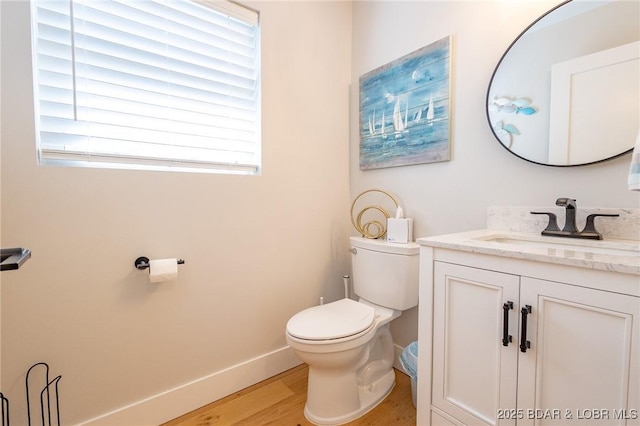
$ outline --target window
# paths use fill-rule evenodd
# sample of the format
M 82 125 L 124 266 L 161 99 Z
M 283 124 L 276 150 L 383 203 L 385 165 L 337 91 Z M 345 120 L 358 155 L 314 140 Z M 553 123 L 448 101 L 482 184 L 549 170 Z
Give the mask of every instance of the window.
M 260 168 L 260 120 L 259 35 L 258 14 L 230 1 L 194 0 L 32 0 L 35 102 L 39 163 L 44 164 L 192 171 L 209 171 L 257 175 Z

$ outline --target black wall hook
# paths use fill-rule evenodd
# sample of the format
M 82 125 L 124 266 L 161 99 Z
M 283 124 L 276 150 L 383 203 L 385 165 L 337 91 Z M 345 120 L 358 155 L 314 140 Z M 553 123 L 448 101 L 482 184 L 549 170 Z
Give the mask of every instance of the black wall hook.
M 139 257 L 135 260 L 134 265 L 138 270 L 142 270 L 146 269 L 150 267 L 150 262 L 149 258 L 142 256 L 140 257 Z M 186 262 L 182 259 L 177 259 L 177 264 L 183 264 Z

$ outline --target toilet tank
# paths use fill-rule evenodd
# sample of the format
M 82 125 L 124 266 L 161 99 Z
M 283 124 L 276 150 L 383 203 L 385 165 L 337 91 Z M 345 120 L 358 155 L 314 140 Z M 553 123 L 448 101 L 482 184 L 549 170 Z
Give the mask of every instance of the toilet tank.
M 359 237 L 350 237 L 351 246 L 352 272 L 354 292 L 360 297 L 374 304 L 398 310 L 406 310 L 418 305 L 418 300 L 419 245 L 415 243 L 401 244 L 389 243 L 385 240 L 368 239 Z

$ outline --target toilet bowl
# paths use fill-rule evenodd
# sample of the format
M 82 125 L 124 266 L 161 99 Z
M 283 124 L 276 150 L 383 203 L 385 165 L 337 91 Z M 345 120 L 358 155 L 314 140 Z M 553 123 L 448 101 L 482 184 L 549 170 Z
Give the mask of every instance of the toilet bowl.
M 400 315 L 401 312 L 373 305 L 362 300 L 358 302 L 350 299 L 343 299 L 331 303 L 307 309 L 293 316 L 287 325 L 286 339 L 301 360 L 309 365 L 308 391 L 304 414 L 309 421 L 318 425 L 336 425 L 345 423 L 360 417 L 372 409 L 390 393 L 395 383 L 395 375 L 392 368 L 395 353 L 389 327 L 389 322 Z M 326 333 L 319 333 L 322 328 L 319 324 L 326 325 Z
M 305 417 L 315 425 L 339 425 L 357 419 L 375 407 L 390 393 L 395 383 L 393 367 L 395 351 L 388 323 L 400 316 L 402 311 L 416 306 L 418 301 L 418 260 L 419 246 L 413 243 L 400 245 L 378 240 L 351 237 L 351 246 L 354 292 L 361 298 L 357 301 L 346 298 L 334 302 L 308 308 L 294 315 L 287 323 L 285 336 L 288 344 L 309 367 L 307 400 L 304 411 Z

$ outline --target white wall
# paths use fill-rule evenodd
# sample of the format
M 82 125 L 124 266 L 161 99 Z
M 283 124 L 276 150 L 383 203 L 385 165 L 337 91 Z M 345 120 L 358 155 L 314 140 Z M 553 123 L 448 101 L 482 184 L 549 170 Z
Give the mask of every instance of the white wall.
M 414 235 L 419 237 L 481 228 L 485 227 L 485 208 L 490 205 L 553 206 L 557 197 L 566 196 L 576 198 L 579 206 L 636 207 L 640 205 L 639 195 L 628 191 L 626 185 L 630 155 L 597 165 L 574 168 L 551 168 L 528 163 L 510 154 L 494 139 L 485 116 L 485 96 L 490 77 L 498 61 L 511 42 L 527 25 L 559 2 L 555 1 L 496 1 L 487 1 L 353 2 L 353 51 L 350 114 L 350 185 L 352 198 L 368 188 L 381 188 L 396 194 L 401 200 L 407 216 L 414 218 Z M 451 161 L 447 162 L 360 172 L 358 163 L 358 77 L 363 74 L 441 38 L 448 35 L 453 37 Z M 395 344 L 404 345 L 417 338 L 417 316 L 414 309 L 392 323 Z
M 349 232 L 348 109 L 351 49 L 351 4 L 347 2 L 256 2 L 251 5 L 262 12 L 263 140 L 263 174 L 259 177 L 46 167 L 37 165 L 34 141 L 28 1 L 3 1 L 2 10 L 2 245 L 30 247 L 34 256 L 19 271 L 2 274 L 2 391 L 10 396 L 13 425 L 24 423 L 24 375 L 33 362 L 48 361 L 54 374 L 61 374 L 61 411 L 65 425 L 81 422 L 286 347 L 284 333 L 286 321 L 296 312 L 317 302 L 321 295 L 328 301 L 342 297 L 342 274 L 350 272 L 347 253 Z M 152 258 L 183 257 L 177 281 L 152 286 L 132 264 L 140 254 Z M 260 379 L 275 372 L 268 358 Z

